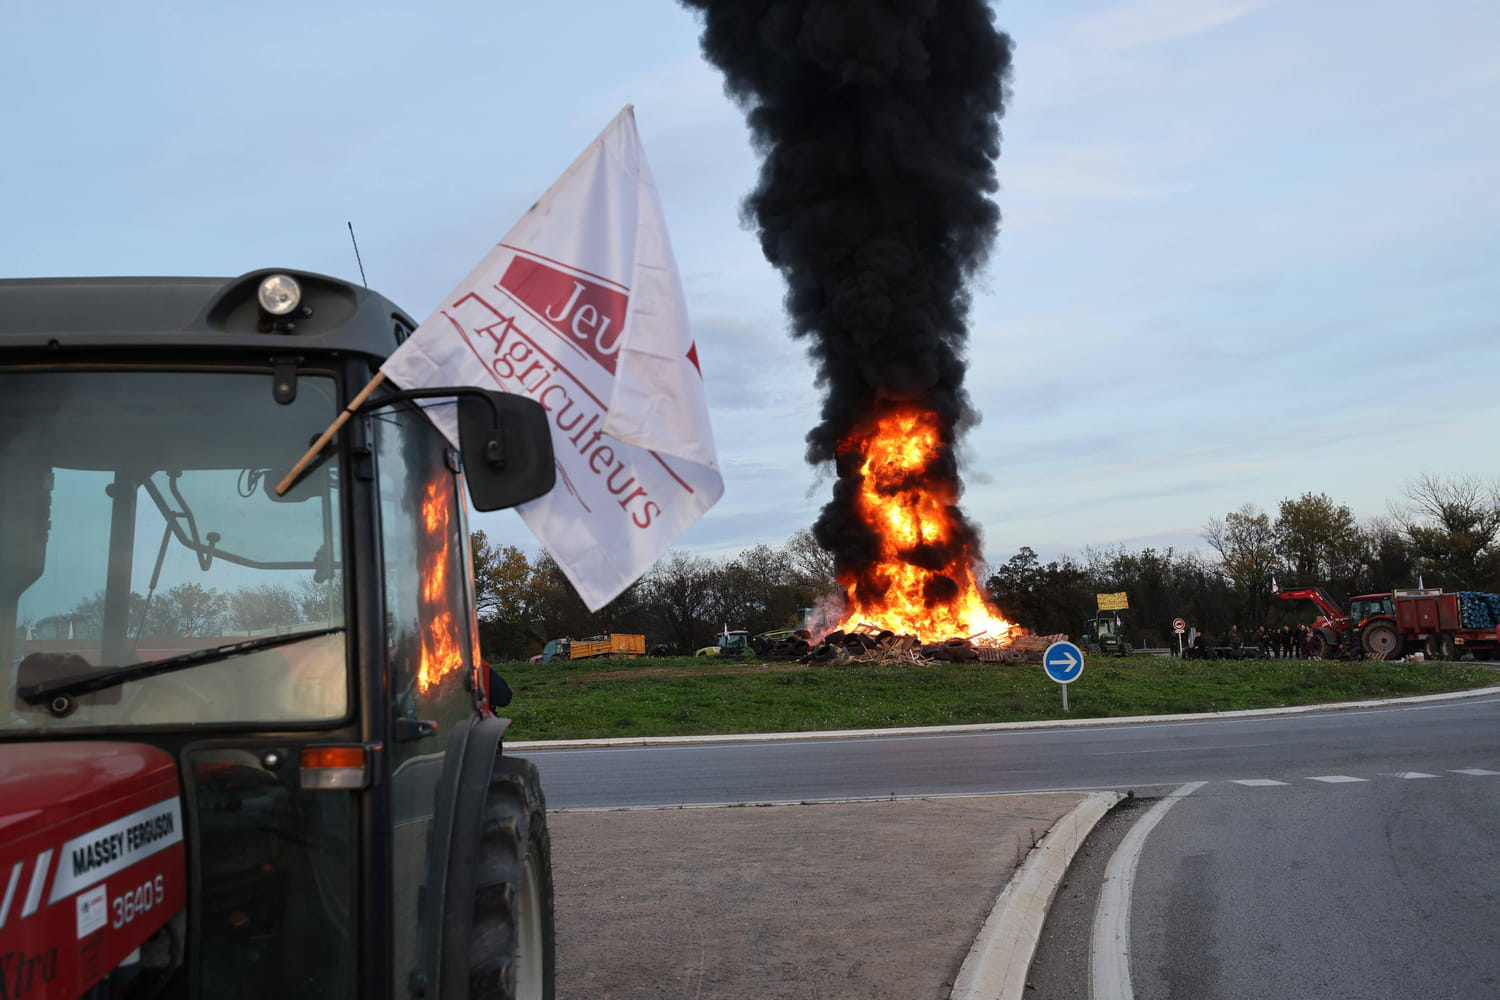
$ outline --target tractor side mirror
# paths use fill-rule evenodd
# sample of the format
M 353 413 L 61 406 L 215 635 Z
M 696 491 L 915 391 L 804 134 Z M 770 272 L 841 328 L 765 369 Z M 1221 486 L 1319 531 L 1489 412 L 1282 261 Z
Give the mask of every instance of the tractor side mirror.
M 486 391 L 481 398 L 476 392 L 457 396 L 459 433 L 465 476 L 474 508 L 479 511 L 502 510 L 544 495 L 556 485 L 556 470 L 547 411 L 536 401 L 516 394 Z

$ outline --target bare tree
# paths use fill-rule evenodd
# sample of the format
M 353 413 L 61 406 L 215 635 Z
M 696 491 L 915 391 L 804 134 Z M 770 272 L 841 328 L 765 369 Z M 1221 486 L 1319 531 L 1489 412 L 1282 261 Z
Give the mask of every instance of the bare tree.
M 834 574 L 834 564 L 832 554 L 819 545 L 810 529 L 802 529 L 795 533 L 784 546 L 791 568 L 800 578 L 800 583 L 815 597 L 839 593 L 841 589 Z
M 681 550 L 673 550 L 657 562 L 641 581 L 641 600 L 648 610 L 656 635 L 682 652 L 690 652 L 702 644 L 711 625 L 712 606 L 710 581 L 713 565 L 707 557 L 695 556 Z
M 1263 623 L 1267 619 L 1273 598 L 1272 579 L 1278 567 L 1275 530 L 1268 515 L 1253 503 L 1247 503 L 1222 519 L 1214 518 L 1206 524 L 1203 538 L 1220 555 L 1219 569 L 1233 586 L 1239 597 L 1242 609 L 1250 618 L 1245 624 Z
M 1404 501 L 1392 505 L 1392 515 L 1405 536 L 1419 567 L 1443 584 L 1472 590 L 1496 586 L 1500 557 L 1497 537 L 1500 533 L 1500 485 L 1473 477 L 1444 478 L 1426 474 L 1404 487 Z
M 216 636 L 223 632 L 229 610 L 228 597 L 212 588 L 207 588 L 195 583 L 185 583 L 173 587 L 164 593 L 156 594 L 146 606 L 144 624 L 140 631 L 142 635 L 163 637 L 176 636 Z
M 259 586 L 240 588 L 227 594 L 229 624 L 235 628 L 247 631 L 293 625 L 303 620 L 301 599 L 290 587 L 280 584 L 268 584 Z

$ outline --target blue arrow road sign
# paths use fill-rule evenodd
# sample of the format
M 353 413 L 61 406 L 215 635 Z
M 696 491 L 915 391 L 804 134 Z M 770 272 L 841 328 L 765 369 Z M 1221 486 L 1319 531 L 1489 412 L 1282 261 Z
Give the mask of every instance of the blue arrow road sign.
M 1084 659 L 1080 648 L 1069 641 L 1057 641 L 1048 646 L 1044 653 L 1043 662 L 1044 668 L 1049 677 L 1058 683 L 1067 684 L 1077 679 L 1082 674 Z

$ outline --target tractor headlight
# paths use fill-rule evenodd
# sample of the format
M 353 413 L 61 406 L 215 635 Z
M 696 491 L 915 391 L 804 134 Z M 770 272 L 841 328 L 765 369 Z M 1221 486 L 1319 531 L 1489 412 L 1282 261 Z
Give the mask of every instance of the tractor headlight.
M 286 316 L 298 308 L 301 302 L 302 293 L 299 283 L 289 275 L 275 274 L 266 277 L 260 284 L 258 291 L 258 303 L 263 310 L 273 316 Z

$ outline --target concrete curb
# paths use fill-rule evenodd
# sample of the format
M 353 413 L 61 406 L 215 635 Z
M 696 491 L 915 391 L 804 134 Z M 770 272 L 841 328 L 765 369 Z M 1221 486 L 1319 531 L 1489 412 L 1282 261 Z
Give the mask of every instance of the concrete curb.
M 631 737 L 543 741 L 505 741 L 508 750 L 605 748 L 763 742 L 802 740 L 976 733 L 1098 726 L 1243 718 L 1331 711 L 1342 711 L 1434 702 L 1500 694 L 1500 686 L 1414 697 L 1274 708 L 1171 715 L 1048 720 L 1022 722 L 880 729 L 756 734 L 728 734 L 670 737 Z
M 1124 795 L 1117 792 L 1089 793 L 1045 834 L 1004 888 L 972 945 L 951 990 L 950 1000 L 1021 1000 L 1025 993 L 1026 979 L 1052 899 L 1076 852 L 1096 824 Z
M 1090 945 L 1090 997 L 1094 1000 L 1134 1000 L 1130 970 L 1130 905 L 1139 858 L 1149 834 L 1177 802 L 1201 788 L 1206 782 L 1199 781 L 1185 784 L 1163 798 L 1132 826 L 1107 862 L 1091 928 Z

